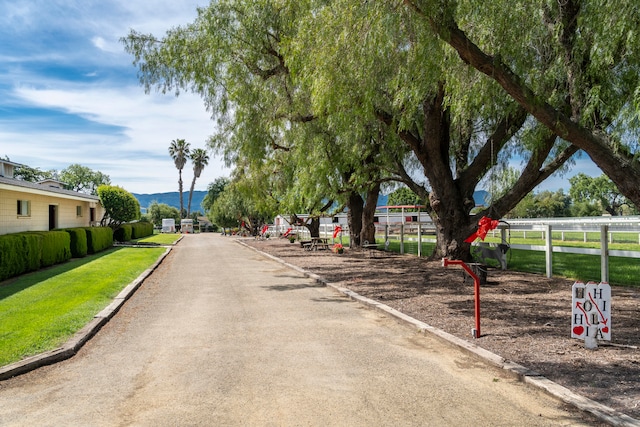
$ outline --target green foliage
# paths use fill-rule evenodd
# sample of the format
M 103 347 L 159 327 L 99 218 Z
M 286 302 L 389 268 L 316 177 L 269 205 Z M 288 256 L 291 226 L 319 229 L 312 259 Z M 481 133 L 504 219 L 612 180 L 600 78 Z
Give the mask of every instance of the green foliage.
M 202 202 L 202 207 L 205 212 L 209 212 L 213 204 L 223 191 L 230 182 L 230 179 L 226 177 L 219 177 L 213 182 L 208 184 L 207 193 Z
M 26 181 L 33 182 L 38 182 L 47 179 L 55 179 L 55 171 L 43 171 L 38 168 L 33 168 L 25 165 L 21 165 L 16 167 L 14 171 L 14 178 Z
M 129 224 L 131 227 L 131 238 L 135 240 L 143 238 L 148 236 L 153 235 L 153 224 L 149 222 L 137 222 Z
M 67 261 L 71 258 L 70 236 L 66 231 L 55 231 L 27 232 L 4 235 L 0 236 L 0 281 L 22 274 Z
M 59 172 L 59 180 L 65 183 L 65 188 L 72 191 L 83 192 L 94 195 L 97 195 L 97 189 L 102 185 L 109 185 L 111 182 L 109 176 L 99 171 L 94 171 L 87 167 L 77 164 L 73 164 Z
M 81 258 L 86 256 L 88 251 L 87 246 L 87 237 L 86 232 L 84 228 L 73 228 L 64 230 L 70 235 L 70 244 L 71 256 L 74 258 Z
M 113 239 L 119 242 L 127 242 L 131 240 L 132 238 L 132 228 L 131 224 L 121 224 L 119 228 L 113 231 Z
M 125 248 L 109 252 L 103 255 L 86 257 L 18 278 L 0 288 L 0 366 L 20 360 L 28 356 L 57 348 L 85 326 L 98 313 L 107 306 L 120 291 L 154 263 L 163 252 L 162 248 L 131 249 Z
M 611 215 L 623 215 L 625 207 L 633 206 L 629 200 L 621 194 L 613 182 L 605 175 L 598 177 L 589 177 L 582 172 L 568 179 L 571 185 L 569 193 L 573 200 L 599 207 L 601 212 L 596 215 L 606 212 Z
M 183 139 L 176 139 L 171 141 L 168 151 L 174 162 L 175 166 L 178 170 L 179 174 L 179 188 L 180 208 L 179 212 L 181 218 L 185 216 L 186 211 L 184 211 L 183 194 L 183 187 L 182 172 L 190 153 L 190 144 Z
M 34 234 L 18 233 L 0 236 L 0 281 L 31 271 L 37 270 L 40 266 L 42 236 Z
M 561 189 L 555 192 L 545 191 L 537 193 L 530 193 L 505 217 L 510 218 L 541 218 L 564 217 L 571 216 L 570 198 Z
M 26 233 L 42 235 L 40 242 L 40 267 L 46 267 L 67 261 L 71 258 L 70 239 L 70 234 L 63 230 L 58 230 L 54 231 L 38 231 L 28 232 Z
M 140 206 L 138 201 L 132 194 L 118 186 L 112 186 L 104 185 L 97 188 L 97 192 L 105 211 L 104 217 L 102 218 L 101 225 L 110 227 L 115 230 L 123 223 L 129 222 L 140 218 Z
M 389 194 L 388 205 L 393 206 L 403 206 L 424 205 L 424 201 L 417 195 L 407 187 L 402 187 Z
M 87 240 L 87 246 L 89 254 L 94 254 L 109 248 L 113 246 L 114 237 L 113 236 L 113 229 L 109 227 L 87 227 L 83 229 L 85 229 Z
M 186 217 L 190 217 L 191 211 L 191 203 L 195 185 L 197 178 L 199 178 L 205 166 L 208 165 L 209 160 L 209 156 L 205 149 L 197 148 L 190 152 L 189 157 L 193 164 L 193 170 L 194 174 L 190 189 L 189 196 L 188 204 L 187 213 Z
M 154 225 L 158 227 L 162 226 L 162 219 L 169 219 L 173 218 L 178 225 L 180 222 L 180 215 L 178 209 L 163 203 L 154 202 L 152 202 L 147 211 L 151 221 Z

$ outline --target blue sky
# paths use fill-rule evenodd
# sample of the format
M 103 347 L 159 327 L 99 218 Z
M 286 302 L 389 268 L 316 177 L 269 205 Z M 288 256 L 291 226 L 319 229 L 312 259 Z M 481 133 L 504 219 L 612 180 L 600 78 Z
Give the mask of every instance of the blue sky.
M 196 17 L 196 6 L 206 6 L 209 0 L 60 0 L 0 0 L 0 157 L 8 156 L 13 161 L 46 170 L 60 170 L 77 163 L 110 175 L 112 183 L 135 193 L 149 193 L 177 191 L 177 172 L 168 153 L 169 141 L 183 137 L 195 148 L 204 148 L 208 136 L 213 133 L 214 125 L 200 98 L 186 92 L 177 97 L 155 93 L 145 94 L 137 79 L 137 70 L 132 64 L 132 57 L 125 52 L 119 38 L 127 34 L 131 28 L 161 36 L 171 27 L 190 22 Z M 565 177 L 551 177 L 536 190 L 568 188 L 567 177 L 580 171 L 598 177 L 601 173 L 584 154 Z M 221 160 L 211 155 L 210 163 L 196 184 L 196 190 L 203 190 L 218 177 L 230 175 Z M 190 185 L 192 174 L 189 164 L 183 174 L 186 188 Z
M 8 156 L 12 161 L 45 170 L 60 170 L 77 163 L 110 175 L 112 183 L 135 193 L 148 193 L 177 191 L 177 172 L 167 151 L 172 139 L 184 138 L 195 148 L 205 148 L 207 137 L 213 133 L 214 124 L 199 97 L 186 93 L 179 95 L 145 94 L 137 79 L 137 70 L 132 64 L 132 57 L 125 52 L 119 38 L 127 34 L 131 28 L 161 36 L 171 27 L 190 22 L 196 17 L 196 6 L 206 6 L 209 0 L 181 0 L 173 1 L 153 0 L 105 1 L 83 0 L 0 0 L 0 157 Z M 230 175 L 220 160 L 211 155 L 210 163 L 196 183 L 196 190 L 206 190 L 207 185 L 218 177 Z M 189 164 L 182 174 L 187 190 L 193 175 Z

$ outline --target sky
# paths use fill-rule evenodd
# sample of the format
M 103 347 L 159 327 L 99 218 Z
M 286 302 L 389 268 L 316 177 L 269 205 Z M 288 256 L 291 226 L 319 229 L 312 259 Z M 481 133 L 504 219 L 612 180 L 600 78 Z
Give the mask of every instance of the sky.
M 196 6 L 206 6 L 209 0 L 0 0 L 0 157 L 8 156 L 11 161 L 43 170 L 61 170 L 72 164 L 80 164 L 109 175 L 111 182 L 133 193 L 145 194 L 178 191 L 178 172 L 168 152 L 170 142 L 181 137 L 191 144 L 191 148 L 205 148 L 208 136 L 214 134 L 214 123 L 198 95 L 183 93 L 178 97 L 152 92 L 146 95 L 138 79 L 132 56 L 125 52 L 119 38 L 127 35 L 130 29 L 161 36 L 170 28 L 192 22 L 197 15 Z M 231 170 L 225 169 L 221 159 L 210 152 L 209 164 L 196 182 L 195 190 L 206 190 L 208 184 L 221 176 L 229 176 Z M 193 176 L 192 167 L 189 162 L 183 172 L 185 190 L 189 189 Z
M 192 22 L 197 15 L 196 7 L 208 5 L 208 0 L 0 0 L 0 157 L 8 156 L 11 161 L 43 170 L 61 170 L 72 164 L 80 164 L 109 175 L 111 182 L 131 192 L 144 194 L 177 191 L 178 173 L 168 152 L 170 141 L 179 138 L 185 139 L 194 148 L 205 148 L 207 137 L 215 132 L 214 123 L 199 96 L 183 92 L 179 97 L 152 92 L 146 95 L 137 77 L 137 69 L 132 65 L 133 57 L 125 52 L 119 38 L 127 35 L 130 29 L 161 36 L 171 27 Z M 583 154 L 569 173 L 546 180 L 534 191 L 569 189 L 568 178 L 579 171 L 597 177 L 602 172 Z M 196 183 L 195 190 L 206 190 L 208 184 L 220 176 L 229 176 L 230 170 L 224 168 L 222 160 L 210 152 L 210 162 Z M 185 188 L 189 188 L 193 174 L 189 163 L 183 173 Z

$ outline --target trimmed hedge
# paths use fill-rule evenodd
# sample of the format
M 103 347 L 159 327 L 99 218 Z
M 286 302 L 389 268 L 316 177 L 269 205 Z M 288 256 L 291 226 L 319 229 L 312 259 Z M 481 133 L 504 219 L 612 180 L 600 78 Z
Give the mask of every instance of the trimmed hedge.
M 43 231 L 33 231 L 3 235 L 0 235 L 0 281 L 22 274 L 67 261 L 72 257 L 83 257 L 90 253 L 95 253 L 113 246 L 113 230 L 108 227 L 87 227 L 63 230 Z
M 129 224 L 132 228 L 132 232 L 131 239 L 139 239 L 153 234 L 153 224 L 149 222 L 137 222 Z
M 114 231 L 113 236 L 114 240 L 118 241 L 119 242 L 127 242 L 131 240 L 132 238 L 132 225 L 130 224 L 122 224 L 119 228 Z
M 35 271 L 40 267 L 41 247 L 42 236 L 35 234 L 16 233 L 14 234 L 4 235 L 0 236 L 0 281 L 15 276 L 31 271 Z
M 42 236 L 40 251 L 40 263 L 39 267 L 46 267 L 67 261 L 71 258 L 70 239 L 70 235 L 65 231 L 57 230 L 55 231 L 37 231 L 27 232 L 24 234 L 34 234 Z
M 70 239 L 70 246 L 71 254 L 73 258 L 81 258 L 86 256 L 88 252 L 87 243 L 87 236 L 86 232 L 84 228 L 71 228 L 63 230 L 69 233 Z
M 87 246 L 89 254 L 93 254 L 109 248 L 113 245 L 113 230 L 109 227 L 84 227 L 87 238 Z

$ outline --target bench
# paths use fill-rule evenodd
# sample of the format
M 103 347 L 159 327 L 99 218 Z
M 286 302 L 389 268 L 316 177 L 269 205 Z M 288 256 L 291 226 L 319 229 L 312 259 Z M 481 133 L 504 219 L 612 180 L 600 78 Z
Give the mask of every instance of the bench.
M 368 250 L 368 254 L 370 258 L 373 257 L 377 254 L 379 244 L 371 243 L 371 244 L 366 241 L 360 246 L 364 249 Z

